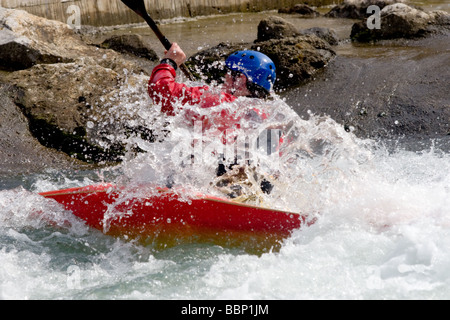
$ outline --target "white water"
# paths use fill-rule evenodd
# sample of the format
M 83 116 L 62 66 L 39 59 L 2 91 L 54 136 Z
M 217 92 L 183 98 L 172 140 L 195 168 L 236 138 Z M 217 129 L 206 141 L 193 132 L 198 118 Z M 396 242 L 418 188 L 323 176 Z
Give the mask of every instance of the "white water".
M 174 146 L 189 130 L 182 117 L 172 118 L 171 133 L 157 148 L 137 137 L 113 136 L 150 152 L 136 156 L 131 155 L 120 167 L 92 172 L 48 172 L 23 178 L 24 186 L 0 191 L 0 299 L 450 299 L 450 288 L 450 154 L 434 146 L 418 152 L 407 151 L 400 147 L 388 148 L 382 142 L 366 141 L 357 138 L 330 119 L 313 117 L 308 120 L 299 119 L 283 101 L 278 98 L 266 105 L 270 112 L 285 117 L 267 120 L 269 124 L 290 123 L 288 135 L 296 137 L 289 145 L 283 148 L 274 191 L 271 195 L 262 195 L 264 204 L 312 214 L 318 218 L 315 224 L 297 231 L 284 242 L 280 251 L 255 256 L 240 249 L 226 248 L 205 244 L 181 246 L 160 251 L 131 242 L 112 238 L 90 229 L 50 200 L 39 197 L 38 192 L 90 184 L 100 181 L 113 181 L 130 184 L 152 181 L 165 183 L 168 174 L 175 172 L 175 182 L 212 192 L 208 184 L 214 177 L 214 165 L 209 162 L 181 168 L 177 157 L 168 156 Z M 157 109 L 148 108 L 149 103 L 144 86 L 126 86 L 121 89 L 117 118 L 132 124 L 165 123 Z M 240 100 L 224 107 L 245 110 L 250 101 Z M 261 168 L 269 171 L 271 162 L 261 157 Z

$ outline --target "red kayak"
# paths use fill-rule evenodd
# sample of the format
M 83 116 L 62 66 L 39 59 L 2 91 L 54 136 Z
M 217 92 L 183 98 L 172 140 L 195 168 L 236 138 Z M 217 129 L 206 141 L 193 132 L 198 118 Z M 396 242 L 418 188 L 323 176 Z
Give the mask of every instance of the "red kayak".
M 100 184 L 91 186 L 41 193 L 44 197 L 54 199 L 68 210 L 91 226 L 109 235 L 135 239 L 161 247 L 170 247 L 182 243 L 209 242 L 226 246 L 239 246 L 243 244 L 259 250 L 277 249 L 281 241 L 289 236 L 293 230 L 300 228 L 308 219 L 305 215 L 260 207 L 234 202 L 232 200 L 198 194 L 190 195 L 187 199 L 180 190 L 161 188 L 152 188 L 148 196 L 142 196 L 142 192 L 138 193 L 129 192 L 110 184 Z

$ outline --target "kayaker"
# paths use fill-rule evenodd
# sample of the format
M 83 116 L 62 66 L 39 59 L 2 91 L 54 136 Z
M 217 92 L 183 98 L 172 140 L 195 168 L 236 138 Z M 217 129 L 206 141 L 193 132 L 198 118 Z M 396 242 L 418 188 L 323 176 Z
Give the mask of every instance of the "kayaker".
M 186 61 L 186 55 L 177 43 L 173 43 L 172 47 L 165 54 L 159 65 L 154 68 L 148 86 L 148 92 L 155 104 L 161 105 L 161 111 L 170 116 L 182 111 L 186 105 L 204 108 L 213 108 L 225 103 L 234 102 L 238 97 L 265 98 L 269 96 L 276 79 L 276 70 L 275 65 L 271 59 L 261 52 L 248 50 L 235 52 L 228 57 L 225 63 L 227 71 L 224 81 L 222 92 L 218 92 L 205 85 L 190 87 L 185 84 L 176 82 L 176 70 Z M 217 113 L 212 112 L 209 116 L 195 114 L 190 108 L 186 108 L 185 113 L 186 118 L 193 123 L 201 120 L 203 130 L 208 129 L 213 123 L 221 133 L 239 126 L 240 119 L 225 109 Z M 266 180 L 261 183 L 263 191 L 270 192 L 272 186 Z M 220 164 L 216 174 L 221 177 L 226 171 L 225 166 Z M 254 109 L 251 113 L 264 119 L 265 115 L 259 110 Z
M 225 77 L 224 87 L 224 91 L 218 94 L 212 92 L 208 86 L 194 87 L 190 87 L 184 84 L 175 82 L 176 72 L 177 68 L 186 61 L 186 55 L 176 42 L 174 43 L 170 50 L 166 51 L 165 55 L 158 66 L 155 67 L 150 78 L 148 90 L 150 96 L 156 104 L 161 104 L 161 111 L 173 116 L 176 112 L 175 105 L 183 106 L 187 104 L 192 105 L 197 105 L 203 108 L 210 108 L 226 102 L 232 102 L 238 97 L 266 98 L 270 93 L 276 78 L 276 70 L 273 61 L 268 57 L 262 53 L 255 51 L 239 51 L 230 55 L 226 61 L 226 65 L 228 71 Z

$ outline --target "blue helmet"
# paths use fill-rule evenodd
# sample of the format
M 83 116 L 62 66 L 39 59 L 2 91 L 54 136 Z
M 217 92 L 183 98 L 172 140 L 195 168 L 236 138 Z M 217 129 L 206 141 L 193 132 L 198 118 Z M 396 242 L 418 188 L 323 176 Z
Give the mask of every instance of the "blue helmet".
M 261 52 L 248 50 L 244 51 L 239 51 L 232 54 L 226 59 L 226 65 L 229 69 L 243 73 L 247 77 L 248 81 L 261 87 L 270 92 L 276 80 L 276 68 L 274 62 L 267 56 Z

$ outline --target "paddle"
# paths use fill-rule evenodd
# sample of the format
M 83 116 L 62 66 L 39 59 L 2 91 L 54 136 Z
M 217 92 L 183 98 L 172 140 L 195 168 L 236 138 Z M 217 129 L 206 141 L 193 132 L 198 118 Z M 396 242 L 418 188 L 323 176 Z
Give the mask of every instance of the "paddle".
M 172 44 L 162 33 L 158 27 L 153 19 L 149 16 L 145 7 L 144 0 L 120 0 L 136 13 L 144 19 L 153 31 L 163 45 L 166 50 L 168 50 L 171 48 Z M 196 80 L 184 64 L 181 64 L 180 68 L 187 78 L 191 80 Z

